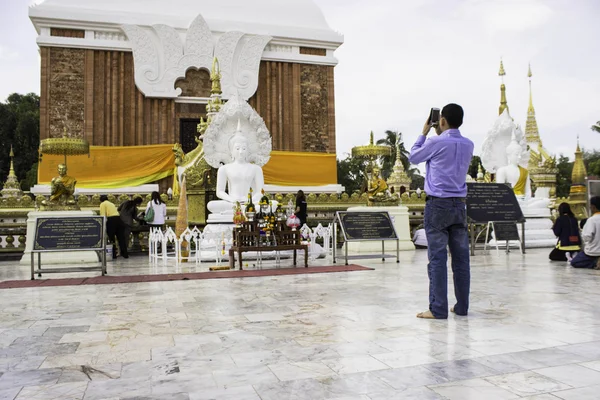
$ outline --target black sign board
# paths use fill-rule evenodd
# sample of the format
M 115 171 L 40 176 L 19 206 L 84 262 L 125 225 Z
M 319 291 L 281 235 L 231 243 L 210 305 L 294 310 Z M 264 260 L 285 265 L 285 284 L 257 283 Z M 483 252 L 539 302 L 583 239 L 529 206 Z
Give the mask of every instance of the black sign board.
M 498 221 L 503 222 L 513 221 L 520 222 L 524 222 L 524 217 L 512 188 L 506 184 L 492 183 L 467 183 L 468 189 L 468 194 L 466 199 L 467 209 L 467 215 L 470 220 L 474 222 L 493 222 Z
M 497 241 L 510 241 L 515 240 L 519 241 L 521 236 L 519 236 L 517 224 L 513 222 L 495 222 L 493 224 L 494 236 Z
M 337 217 L 339 221 L 346 241 L 379 240 L 397 240 L 398 238 L 390 216 L 388 212 L 337 212 Z
M 80 249 L 91 250 L 96 249 L 103 250 L 103 242 L 104 217 L 96 216 L 87 216 L 85 217 L 66 217 L 38 218 L 36 222 L 36 227 L 34 245 L 33 250 L 76 250 Z

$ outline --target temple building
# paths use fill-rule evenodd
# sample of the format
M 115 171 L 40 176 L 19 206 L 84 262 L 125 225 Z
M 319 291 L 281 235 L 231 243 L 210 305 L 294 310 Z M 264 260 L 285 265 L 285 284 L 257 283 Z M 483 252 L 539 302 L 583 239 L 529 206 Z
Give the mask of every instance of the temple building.
M 207 115 L 206 105 L 211 93 L 210 69 L 216 56 L 220 66 L 223 101 L 237 94 L 249 102 L 264 120 L 272 136 L 274 164 L 289 153 L 298 165 L 309 169 L 318 159 L 319 179 L 276 183 L 325 185 L 337 183 L 335 158 L 336 144 L 334 83 L 335 51 L 343 42 L 343 37 L 329 27 L 320 9 L 312 0 L 288 0 L 284 2 L 231 0 L 218 2 L 203 0 L 142 1 L 100 0 L 47 0 L 29 9 L 29 16 L 37 31 L 41 58 L 40 139 L 61 137 L 65 128 L 69 136 L 85 138 L 92 147 L 89 165 L 101 172 L 100 160 L 94 154 L 94 146 L 103 149 L 112 162 L 132 171 L 120 181 L 122 186 L 160 181 L 163 190 L 172 185 L 172 145 L 179 142 L 186 153 L 196 147 L 197 124 Z M 40 163 L 39 182 L 48 182 L 56 169 L 55 162 Z M 74 171 L 80 187 L 93 186 L 80 171 Z M 158 166 L 143 162 L 142 155 L 156 159 Z M 99 182 L 108 177 L 97 176 Z

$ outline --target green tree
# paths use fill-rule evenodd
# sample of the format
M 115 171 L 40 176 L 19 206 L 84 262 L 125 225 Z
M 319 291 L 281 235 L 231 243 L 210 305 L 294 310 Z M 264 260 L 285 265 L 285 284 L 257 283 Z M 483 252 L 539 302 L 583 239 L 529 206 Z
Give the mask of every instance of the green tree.
M 584 151 L 583 154 L 584 164 L 585 164 L 588 176 L 596 176 L 596 177 L 600 176 L 600 151 L 596 150 L 590 151 Z
M 600 133 L 600 121 L 596 122 L 596 124 L 592 125 L 591 128 L 593 131 Z
M 478 178 L 477 177 L 479 166 L 481 164 L 481 160 L 479 156 L 476 155 L 472 157 L 471 163 L 468 170 L 468 175 L 469 175 L 474 179 Z M 482 165 L 482 170 L 485 175 L 486 171 L 487 170 L 485 170 Z
M 565 155 L 560 155 L 557 161 L 557 166 L 558 170 L 556 196 L 561 198 L 564 197 L 568 197 L 570 189 L 571 183 L 571 178 L 573 166 L 573 162 L 570 162 L 568 157 L 563 156 Z
M 39 135 L 39 96 L 33 93 L 24 95 L 12 93 L 4 103 L 0 102 L 0 142 L 3 146 L 0 150 L 0 179 L 3 183 L 8 175 L 10 162 L 9 152 L 12 144 L 15 155 L 14 163 L 15 171 L 19 181 L 23 181 L 38 159 Z M 24 190 L 29 189 L 29 185 L 36 182 L 29 179 L 22 184 Z
M 357 191 L 360 192 L 364 191 L 366 187 L 366 178 L 365 176 L 366 162 L 361 159 L 348 155 L 344 160 L 337 159 L 337 166 L 338 184 L 344 186 L 347 193 L 351 194 Z

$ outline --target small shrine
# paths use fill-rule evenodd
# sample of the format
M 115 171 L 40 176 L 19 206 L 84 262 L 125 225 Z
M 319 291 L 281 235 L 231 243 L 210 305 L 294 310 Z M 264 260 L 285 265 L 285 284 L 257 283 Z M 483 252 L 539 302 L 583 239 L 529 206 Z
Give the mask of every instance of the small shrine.
M 10 152 L 10 167 L 8 177 L 4 183 L 3 188 L 0 192 L 1 197 L 6 198 L 20 198 L 23 194 L 14 169 L 14 153 L 11 145 Z

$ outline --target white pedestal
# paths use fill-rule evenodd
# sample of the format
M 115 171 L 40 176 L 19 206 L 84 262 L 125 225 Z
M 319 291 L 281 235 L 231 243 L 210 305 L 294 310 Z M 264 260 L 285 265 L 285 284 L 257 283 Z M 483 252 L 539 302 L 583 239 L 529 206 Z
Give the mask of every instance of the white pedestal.
M 351 207 L 346 211 L 353 212 L 376 212 L 387 211 L 392 218 L 396 232 L 399 239 L 399 247 L 401 251 L 412 250 L 416 249 L 415 248 L 411 238 L 408 209 L 406 206 L 372 207 L 363 206 L 361 207 Z M 382 246 L 381 241 L 365 241 L 361 242 L 347 242 L 349 253 L 360 253 L 381 254 Z M 396 250 L 396 244 L 394 240 L 385 241 L 385 250 L 386 254 L 394 254 Z
M 525 226 L 525 248 L 552 248 L 556 246 L 557 240 L 552 230 L 553 223 L 550 217 L 550 209 L 535 209 L 533 210 L 523 207 L 523 213 L 526 219 Z M 498 241 L 498 247 L 506 248 L 506 241 Z M 488 245 L 495 247 L 496 243 L 495 239 L 493 238 Z M 518 247 L 518 242 L 510 242 L 509 246 L 514 247 Z M 519 237 L 521 237 L 522 228 L 520 224 L 518 224 Z
M 87 211 L 34 211 L 28 213 L 27 225 L 26 248 L 20 263 L 22 265 L 31 265 L 31 251 L 33 248 L 36 222 L 38 218 L 59 217 L 83 217 L 96 215 L 95 211 L 89 210 Z M 71 264 L 98 263 L 100 261 L 96 252 L 90 251 L 68 251 L 64 252 L 50 252 L 41 254 L 42 265 L 55 264 Z M 37 263 L 37 256 L 35 262 Z

